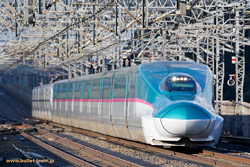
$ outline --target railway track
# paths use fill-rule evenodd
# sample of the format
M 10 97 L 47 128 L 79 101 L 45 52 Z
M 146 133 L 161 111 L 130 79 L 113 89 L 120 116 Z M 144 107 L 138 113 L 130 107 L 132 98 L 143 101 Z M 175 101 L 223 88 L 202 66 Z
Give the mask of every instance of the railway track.
M 92 149 L 74 142 L 67 140 L 56 135 L 45 131 L 39 128 L 38 131 L 39 135 L 33 136 L 22 131 L 19 132 L 25 137 L 50 151 L 68 161 L 78 166 L 126 166 L 140 166 L 130 162 L 127 162 L 119 158 L 114 157 Z M 165 149 L 144 144 L 130 141 L 109 136 L 81 129 L 55 123 L 49 122 L 49 124 L 55 126 L 65 128 L 71 128 L 71 132 L 81 133 L 89 136 L 96 137 L 101 137 L 108 141 L 117 143 L 125 146 L 134 147 L 141 150 L 158 153 L 183 159 L 189 160 L 200 163 L 216 166 L 250 166 L 250 159 L 239 157 L 234 156 L 216 152 L 204 150 L 197 154 L 186 154 L 181 152 L 170 150 Z M 241 143 L 244 142 L 248 143 L 250 141 L 243 138 L 241 138 L 238 140 L 232 136 L 228 137 L 222 136 L 222 139 L 230 140 L 236 142 L 240 140 Z M 57 148 L 55 143 L 53 148 L 51 145 L 52 142 L 49 143 L 48 138 L 53 138 L 53 142 L 55 142 L 61 146 Z M 71 153 L 75 151 L 75 154 L 65 153 L 67 152 L 61 149 L 64 147 L 71 151 Z M 83 160 L 85 158 L 89 159 L 89 161 Z
M 41 129 L 37 129 L 38 134 L 32 135 L 28 134 L 22 131 L 23 128 L 27 128 L 27 126 L 14 126 L 20 130 L 20 134 L 30 140 L 34 142 L 42 147 L 59 156 L 69 162 L 75 165 L 80 166 L 110 166 L 119 167 L 124 166 L 137 167 L 141 166 L 134 163 L 115 157 L 99 151 L 92 149 L 88 147 L 66 139 Z M 29 129 L 32 126 L 28 126 Z
M 15 123 L 11 118 L 3 116 L 1 112 L 0 115 L 2 118 L 7 120 L 6 125 L 9 129 L 4 132 L 5 135 L 12 134 L 20 133 L 24 137 L 35 143 L 65 160 L 66 161 L 75 166 L 112 166 L 116 167 L 127 166 L 136 167 L 141 166 L 134 163 L 126 161 L 121 159 L 104 153 L 73 142 L 60 137 L 53 134 L 40 129 L 38 129 L 38 134 L 35 135 L 27 133 L 28 131 L 32 131 L 32 125 L 28 125 L 24 124 L 20 125 L 20 122 L 25 122 L 19 120 Z M 18 103 L 10 97 L 4 96 L 6 94 L 1 93 L 0 97 L 4 97 L 4 102 L 8 103 L 12 107 L 14 116 L 14 110 L 18 116 L 24 118 L 30 118 L 29 111 L 25 107 Z M 37 123 L 33 119 L 29 119 L 31 124 Z M 49 139 L 53 138 L 53 141 L 46 140 Z
M 241 144 L 248 144 L 249 146 L 250 142 L 250 138 L 246 137 L 235 136 L 229 135 L 222 135 L 220 138 L 220 140 L 222 140 L 234 143 Z
M 76 133 L 80 133 L 86 135 L 105 139 L 107 141 L 113 142 L 124 145 L 125 146 L 133 147 L 146 151 L 158 153 L 179 158 L 189 160 L 200 163 L 216 166 L 249 166 L 250 164 L 250 159 L 230 155 L 222 153 L 215 152 L 213 151 L 203 150 L 198 153 L 197 152 L 193 154 L 188 153 L 184 153 L 177 151 L 173 151 L 173 150 L 156 147 L 141 143 L 139 143 L 122 139 L 109 136 L 90 131 L 72 127 L 55 123 L 49 122 L 50 125 L 62 128 L 71 128 L 71 131 Z
M 32 136 L 27 134 L 28 133 L 22 132 L 20 134 L 30 140 L 34 142 L 42 147 L 55 154 L 67 161 L 75 165 L 80 166 L 90 166 L 88 167 L 96 166 L 94 165 L 82 160 L 75 157 L 51 146 L 45 143 L 40 140 L 39 140 Z

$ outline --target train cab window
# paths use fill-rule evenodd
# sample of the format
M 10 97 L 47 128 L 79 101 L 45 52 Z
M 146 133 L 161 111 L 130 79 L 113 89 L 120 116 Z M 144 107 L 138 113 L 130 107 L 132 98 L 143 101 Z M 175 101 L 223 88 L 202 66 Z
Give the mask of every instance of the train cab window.
M 74 99 L 80 99 L 81 97 L 81 81 L 77 81 L 76 83 L 75 81 L 75 86 L 74 95 Z
M 163 83 L 162 82 L 161 89 L 169 92 L 176 91 L 193 92 L 197 91 L 196 90 L 196 86 L 195 82 L 191 77 L 183 76 L 169 76 L 171 77 L 167 77 Z

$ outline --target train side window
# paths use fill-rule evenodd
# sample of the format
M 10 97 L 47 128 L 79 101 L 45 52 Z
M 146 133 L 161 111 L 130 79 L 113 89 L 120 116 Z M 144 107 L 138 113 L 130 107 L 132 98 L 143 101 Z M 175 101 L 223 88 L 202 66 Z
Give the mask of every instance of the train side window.
M 33 100 L 36 100 L 36 89 L 33 89 L 34 93 Z
M 41 88 L 42 93 L 41 94 L 41 100 L 44 100 L 44 88 Z
M 41 88 L 41 93 L 40 100 L 43 100 L 43 88 Z
M 37 97 L 36 97 L 38 101 L 39 99 L 39 89 L 37 87 Z
M 68 99 L 72 99 L 73 97 L 73 88 L 74 82 L 70 82 L 69 84 L 68 91 Z
M 44 99 L 43 98 L 43 89 L 41 87 L 40 91 L 41 93 L 40 100 Z
M 44 100 L 47 100 L 47 94 L 48 96 L 47 90 L 47 86 L 45 86 L 44 91 Z
M 130 85 L 131 83 L 130 88 L 130 98 L 134 98 L 135 96 L 135 89 L 136 77 L 136 73 L 135 72 L 131 72 L 131 79 L 130 83 L 131 81 Z
M 103 99 L 110 99 L 110 95 L 111 83 L 111 77 L 109 78 L 104 78 L 103 81 L 103 92 L 102 90 L 103 95 Z
M 41 100 L 41 88 L 39 88 L 38 91 L 38 100 Z
M 57 97 L 56 95 L 57 99 L 61 99 L 61 84 L 57 84 Z
M 62 85 L 61 95 L 61 99 L 66 99 L 67 85 L 68 84 L 64 83 Z
M 47 100 L 47 86 L 45 86 L 44 89 L 44 100 Z
M 124 75 L 117 75 L 115 76 L 114 85 L 114 89 L 113 98 L 125 98 L 126 90 L 126 80 L 127 76 L 126 74 Z
M 36 90 L 33 90 L 32 93 L 32 102 L 34 99 L 34 93 L 35 95 L 34 91 Z
M 54 85 L 53 88 L 53 99 L 56 99 L 56 93 L 57 85 Z
M 34 93 L 33 98 L 33 100 L 36 100 L 36 89 L 33 89 Z
M 37 100 L 39 100 L 39 89 L 37 87 Z
M 84 86 L 84 81 L 81 81 L 81 92 L 80 99 L 83 99 Z
M 48 87 L 47 85 L 46 90 L 46 100 L 50 100 L 49 85 Z
M 46 100 L 45 96 L 46 98 L 46 86 L 44 86 L 43 89 L 43 95 L 42 99 L 45 100 Z
M 37 87 L 36 92 L 36 100 L 39 100 L 39 89 Z
M 99 95 L 100 85 L 100 79 L 96 79 L 92 80 L 91 95 L 91 99 L 99 99 Z
M 36 91 L 35 95 L 36 93 L 35 97 L 37 101 L 38 99 L 38 89 L 34 90 Z
M 39 100 L 39 89 L 37 87 L 36 92 L 36 100 Z
M 83 99 L 88 99 L 88 92 L 89 84 L 89 80 L 85 81 L 84 80 L 84 84 L 83 91 L 84 91 L 83 94 Z
M 38 94 L 39 96 L 38 92 L 38 89 L 36 89 L 36 100 L 39 100 Z
M 76 83 L 75 81 L 75 86 L 74 95 L 74 99 L 80 99 L 81 97 L 81 81 L 77 81 Z
M 47 87 L 45 85 L 44 90 L 44 100 L 47 100 L 47 96 L 46 98 L 47 94 Z
M 41 93 L 41 89 L 39 87 L 38 89 L 37 100 L 40 100 Z

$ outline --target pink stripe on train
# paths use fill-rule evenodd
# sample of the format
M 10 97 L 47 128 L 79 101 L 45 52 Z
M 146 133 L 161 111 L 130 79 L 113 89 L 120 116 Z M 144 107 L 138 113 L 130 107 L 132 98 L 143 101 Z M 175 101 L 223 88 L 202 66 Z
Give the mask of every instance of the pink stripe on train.
M 103 102 L 110 103 L 111 101 L 111 99 L 54 99 L 53 102 Z M 117 99 L 112 99 L 112 102 L 126 102 L 126 100 L 129 102 L 137 102 L 148 105 L 149 106 L 153 108 L 153 105 L 141 99 L 137 98 L 129 98 L 127 99 L 119 98 Z

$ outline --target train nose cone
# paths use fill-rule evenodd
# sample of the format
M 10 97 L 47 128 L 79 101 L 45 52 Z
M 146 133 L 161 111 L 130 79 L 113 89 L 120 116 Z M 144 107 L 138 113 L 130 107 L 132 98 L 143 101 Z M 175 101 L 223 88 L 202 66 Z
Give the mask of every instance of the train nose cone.
M 174 135 L 197 135 L 202 133 L 209 127 L 211 120 L 213 116 L 208 112 L 200 107 L 186 105 L 182 106 L 177 106 L 168 111 L 165 115 L 163 115 L 161 119 L 161 123 L 165 130 Z

